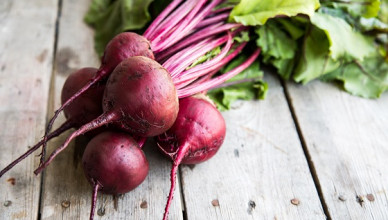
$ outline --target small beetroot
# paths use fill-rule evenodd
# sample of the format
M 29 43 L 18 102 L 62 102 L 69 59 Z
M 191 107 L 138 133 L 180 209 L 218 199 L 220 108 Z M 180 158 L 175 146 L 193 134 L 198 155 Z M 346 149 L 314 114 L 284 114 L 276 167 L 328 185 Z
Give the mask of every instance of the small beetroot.
M 83 154 L 82 163 L 85 175 L 93 187 L 92 207 L 91 210 L 90 219 L 93 219 L 97 195 L 97 191 L 115 195 L 126 193 L 132 190 L 142 183 L 148 174 L 149 166 L 148 162 L 143 152 L 137 143 L 132 137 L 125 133 L 103 132 L 94 137 L 88 144 Z
M 173 164 L 171 172 L 171 186 L 167 202 L 163 219 L 167 219 L 168 211 L 171 203 L 176 182 L 176 175 L 179 164 L 195 164 L 203 162 L 214 156 L 222 144 L 225 136 L 226 130 L 225 122 L 220 112 L 215 108 L 213 104 L 205 98 L 191 96 L 180 100 L 179 103 L 179 112 L 176 120 L 173 126 L 166 132 L 156 138 L 159 149 L 173 161 Z

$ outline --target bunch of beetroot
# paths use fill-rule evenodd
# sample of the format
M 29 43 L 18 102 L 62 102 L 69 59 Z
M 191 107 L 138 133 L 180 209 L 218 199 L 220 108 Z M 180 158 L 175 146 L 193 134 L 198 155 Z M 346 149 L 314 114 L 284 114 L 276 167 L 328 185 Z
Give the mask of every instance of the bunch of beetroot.
M 141 148 L 148 137 L 155 137 L 159 150 L 173 161 L 171 173 L 171 187 L 163 219 L 167 219 L 168 212 L 174 192 L 176 175 L 179 164 L 196 164 L 207 160 L 215 154 L 222 144 L 225 136 L 225 123 L 221 114 L 203 94 L 197 95 L 217 86 L 244 70 L 256 59 L 260 52 L 259 48 L 243 63 L 225 74 L 217 76 L 217 72 L 240 53 L 247 43 L 234 42 L 233 38 L 247 29 L 239 24 L 232 24 L 224 22 L 230 9 L 226 8 L 214 10 L 222 1 L 193 0 L 189 1 L 174 0 L 155 20 L 142 36 L 135 33 L 126 32 L 118 35 L 110 41 L 105 50 L 100 68 L 83 68 L 70 75 L 62 90 L 62 104 L 48 124 L 44 138 L 38 143 L 0 172 L 0 177 L 20 161 L 42 146 L 41 162 L 34 174 L 38 174 L 46 168 L 59 153 L 63 151 L 74 138 L 85 133 L 93 137 L 88 144 L 81 161 L 86 176 L 93 187 L 93 199 L 90 219 L 93 219 L 96 199 L 98 190 L 113 195 L 126 193 L 141 184 L 146 177 L 149 169 L 148 162 Z M 45 159 L 44 155 L 46 142 L 71 128 L 75 128 L 62 145 L 57 148 Z M 198 59 L 218 47 L 222 47 L 221 52 L 205 62 L 192 66 Z M 50 133 L 53 122 L 63 110 L 67 120 L 57 129 Z

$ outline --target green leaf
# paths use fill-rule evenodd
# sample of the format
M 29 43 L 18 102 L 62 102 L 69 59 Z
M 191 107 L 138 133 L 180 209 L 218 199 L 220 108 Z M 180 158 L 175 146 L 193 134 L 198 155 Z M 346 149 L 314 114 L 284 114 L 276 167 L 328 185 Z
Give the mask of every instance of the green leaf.
M 225 88 L 213 90 L 208 93 L 208 95 L 213 101 L 217 107 L 221 111 L 225 111 L 230 109 L 233 102 L 237 100 L 243 100 L 264 99 L 268 89 L 268 84 L 260 80 L 256 82 L 251 82 L 241 83 L 237 85 L 230 86 Z
M 388 24 L 384 23 L 383 22 L 376 18 L 360 18 L 359 22 L 362 29 L 362 31 L 371 31 L 376 30 L 376 31 L 388 33 Z
M 354 59 L 363 60 L 363 58 L 371 54 L 375 51 L 373 44 L 373 39 L 362 35 L 361 33 L 354 31 L 350 25 L 343 20 L 337 17 L 332 16 L 328 14 L 324 14 L 317 12 L 311 18 L 311 22 L 316 26 L 324 31 L 329 41 L 330 47 L 330 55 L 332 59 L 337 60 L 340 58 L 344 57 L 348 59 Z
M 264 99 L 266 95 L 268 88 L 267 83 L 262 81 L 263 73 L 260 69 L 259 62 L 255 62 L 242 72 L 226 82 L 223 87 L 212 90 L 208 92 L 208 96 L 213 100 L 219 110 L 223 110 L 222 111 L 230 109 L 232 103 L 239 99 L 245 100 L 260 99 Z M 240 55 L 220 71 L 223 73 L 225 73 L 236 67 L 242 63 L 247 59 L 247 55 Z
M 288 19 L 280 18 L 275 20 L 280 23 L 285 30 L 285 31 L 289 33 L 293 40 L 296 40 L 302 37 L 305 33 L 304 27 L 301 26 L 297 20 L 293 19 Z
M 378 17 L 379 17 L 382 22 L 387 23 L 388 23 L 388 1 L 384 0 L 386 1 L 383 0 L 380 4 L 380 9 Z
M 114 0 L 116 1 L 108 0 L 93 0 L 89 9 L 85 17 L 85 22 L 94 27 L 95 29 L 95 48 L 99 55 L 102 55 L 106 45 L 115 35 L 128 30 L 138 30 L 144 27 L 150 19 L 150 15 L 148 12 L 148 8 L 152 0 Z
M 265 24 L 268 19 L 271 18 L 282 15 L 283 16 L 294 16 L 298 14 L 305 14 L 311 16 L 314 14 L 315 9 L 317 9 L 320 5 L 318 0 L 242 0 L 238 5 L 234 7 L 230 15 L 230 20 L 236 22 L 252 26 L 261 25 Z
M 343 65 L 338 69 L 323 77 L 323 80 L 338 80 L 343 82 L 344 88 L 347 91 L 352 94 L 367 98 L 378 98 L 384 91 L 388 89 L 388 64 L 383 57 L 379 56 L 374 56 L 365 59 L 361 64 L 356 61 L 350 62 Z
M 380 8 L 380 0 L 347 0 L 347 1 L 340 2 L 342 1 L 336 1 L 338 2 L 333 5 L 336 7 L 342 8 L 349 12 L 353 17 L 362 16 L 368 18 L 375 17 L 378 15 Z
M 338 68 L 341 62 L 335 62 L 330 58 L 329 53 L 329 49 L 330 45 L 327 37 L 325 32 L 314 26 L 311 26 L 307 34 L 306 34 L 302 50 L 302 54 L 296 67 L 294 73 L 294 81 L 299 82 L 306 83 L 323 75 Z
M 280 27 L 273 19 L 264 25 L 257 28 L 256 32 L 259 36 L 256 42 L 259 47 L 261 47 L 262 51 L 263 60 L 265 63 L 274 65 L 277 69 L 279 74 L 285 79 L 289 78 L 292 72 L 294 65 L 294 59 L 297 48 L 296 41 L 285 32 Z

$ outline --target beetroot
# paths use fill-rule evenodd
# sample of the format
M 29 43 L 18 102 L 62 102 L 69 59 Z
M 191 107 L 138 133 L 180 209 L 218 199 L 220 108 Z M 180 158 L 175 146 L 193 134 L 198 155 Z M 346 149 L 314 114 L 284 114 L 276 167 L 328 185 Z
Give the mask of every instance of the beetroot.
M 41 157 L 41 164 L 43 161 L 46 141 L 58 136 L 70 128 L 77 128 L 89 122 L 98 116 L 103 112 L 101 103 L 105 85 L 101 84 L 96 84 L 83 94 L 71 105 L 66 107 L 64 110 L 65 115 L 67 119 L 60 127 L 47 136 L 47 140 L 43 140 L 39 142 L 5 168 L 0 173 L 0 177 L 17 164 L 32 153 L 36 151 L 39 147 L 43 145 Z M 63 103 L 87 83 L 95 74 L 97 72 L 97 68 L 82 68 L 70 75 L 66 80 L 62 89 L 62 103 Z M 97 133 L 89 134 L 92 136 Z
M 163 219 L 167 219 L 168 211 L 171 203 L 176 182 L 176 174 L 179 164 L 195 164 L 203 162 L 214 156 L 222 144 L 225 136 L 226 130 L 225 122 L 221 114 L 210 102 L 203 98 L 191 96 L 180 100 L 179 105 L 179 112 L 176 120 L 173 126 L 166 132 L 156 138 L 159 149 L 173 161 L 173 166 L 171 172 L 171 186 L 167 203 Z
M 93 86 L 87 91 L 81 95 L 70 105 L 64 108 L 64 114 L 67 119 L 71 120 L 74 126 L 72 127 L 78 128 L 96 118 L 103 112 L 101 103 L 105 87 L 105 84 L 99 83 Z M 80 89 L 88 83 L 90 79 L 92 79 L 98 70 L 95 68 L 83 68 L 68 76 L 66 80 L 62 89 L 61 96 L 61 102 L 64 103 L 76 93 Z
M 178 113 L 178 99 L 176 89 L 168 72 L 157 62 L 149 58 L 137 56 L 126 59 L 118 65 L 111 75 L 106 85 L 103 101 L 103 109 L 104 113 L 92 121 L 84 125 L 69 136 L 64 143 L 53 152 L 50 156 L 34 173 L 39 174 L 55 157 L 58 154 L 65 149 L 72 139 L 84 133 L 110 123 L 119 128 L 128 131 L 137 136 L 145 137 L 158 135 L 168 130 L 173 124 Z
M 81 88 L 64 103 L 62 105 L 57 111 L 56 109 L 54 116 L 50 120 L 46 128 L 44 141 L 47 141 L 47 136 L 55 120 L 61 111 L 78 97 L 86 91 L 93 85 L 109 76 L 118 64 L 127 58 L 135 56 L 145 56 L 151 59 L 155 59 L 153 53 L 150 47 L 150 44 L 147 39 L 142 36 L 132 32 L 125 32 L 116 36 L 110 41 L 106 47 L 104 54 L 102 58 L 102 63 L 100 67 L 94 77 L 90 79 L 88 83 Z
M 142 183 L 148 174 L 149 166 L 148 162 L 143 152 L 134 139 L 127 134 L 121 133 L 103 132 L 93 138 L 88 144 L 83 155 L 82 162 L 85 175 L 93 187 L 92 207 L 91 210 L 90 219 L 93 219 L 95 207 L 97 192 L 101 191 L 105 193 L 116 195 L 125 193 L 132 190 Z

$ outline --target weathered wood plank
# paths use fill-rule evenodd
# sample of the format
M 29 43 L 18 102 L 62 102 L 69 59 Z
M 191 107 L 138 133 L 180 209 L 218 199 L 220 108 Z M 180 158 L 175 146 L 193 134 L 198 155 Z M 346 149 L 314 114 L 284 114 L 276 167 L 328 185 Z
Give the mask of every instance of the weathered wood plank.
M 42 219 L 88 219 L 90 211 L 91 197 L 91 188 L 84 176 L 80 162 L 82 154 L 82 149 L 86 144 L 88 140 L 80 138 L 74 143 L 64 152 L 56 158 L 46 171 L 44 181 L 44 190 L 42 206 Z M 139 187 L 123 196 L 118 197 L 117 210 L 114 210 L 114 204 L 112 196 L 104 195 L 99 195 L 95 219 L 161 219 L 164 209 L 164 203 L 168 194 L 169 186 L 169 175 L 170 163 L 153 150 L 154 146 L 152 143 L 145 146 L 145 152 L 150 164 L 150 171 L 147 178 Z M 84 24 L 83 18 L 91 1 L 63 0 L 62 15 L 60 20 L 58 42 L 55 77 L 55 87 L 53 91 L 55 93 L 54 104 L 57 109 L 60 104 L 60 94 L 62 86 L 67 76 L 76 69 L 87 66 L 91 66 L 98 67 L 99 62 L 93 48 L 93 31 Z M 182 209 L 180 199 L 178 195 L 171 210 L 171 219 L 182 219 Z M 50 150 L 63 143 L 64 139 L 67 135 L 62 136 L 50 144 Z M 65 120 L 62 116 L 57 126 Z M 179 195 L 179 187 L 176 194 Z
M 37 0 L 33 1 L 25 0 L 1 0 L 0 5 L 0 118 L 1 123 L 0 132 L 0 170 L 23 153 L 42 136 L 46 117 L 48 95 L 52 65 L 54 45 L 55 21 L 57 14 L 57 1 Z M 40 188 L 40 177 L 35 177 L 33 171 L 38 161 L 35 156 L 31 156 L 11 170 L 0 179 L 0 219 L 37 219 L 38 215 Z
M 238 102 L 232 110 L 223 113 L 227 124 L 227 134 L 224 144 L 216 156 L 207 162 L 194 166 L 182 166 L 182 183 L 188 219 L 282 219 L 321 219 L 325 218 L 316 189 L 313 182 L 282 88 L 277 79 L 270 75 L 265 78 L 270 84 L 269 94 L 265 101 Z M 294 205 L 290 202 L 293 198 L 299 200 L 299 205 Z
M 388 201 L 387 197 L 388 183 L 388 166 L 387 162 L 388 154 L 388 94 L 384 94 L 379 100 L 370 100 L 352 96 L 330 84 L 318 82 L 313 82 L 303 87 L 290 83 L 288 85 L 293 107 L 307 147 L 318 176 L 324 198 L 330 214 L 333 219 L 388 219 Z

